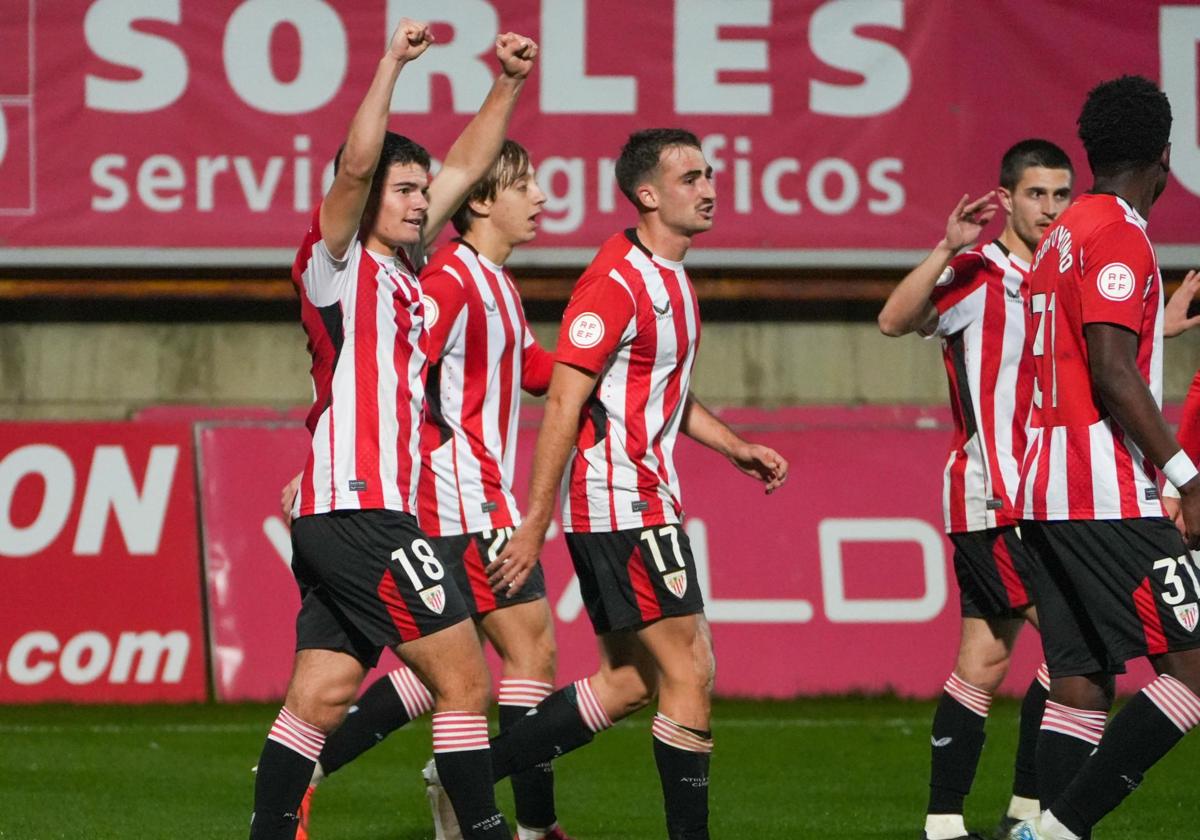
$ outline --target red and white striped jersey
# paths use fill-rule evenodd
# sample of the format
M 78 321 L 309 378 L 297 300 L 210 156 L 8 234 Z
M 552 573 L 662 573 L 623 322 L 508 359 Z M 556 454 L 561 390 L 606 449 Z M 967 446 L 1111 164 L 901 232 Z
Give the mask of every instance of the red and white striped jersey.
M 945 527 L 948 532 L 968 532 L 1015 523 L 1013 500 L 1018 486 L 1032 396 L 1032 361 L 1025 353 L 1027 262 L 1010 254 L 998 240 L 955 257 L 940 278 L 930 299 L 940 315 L 934 334 L 941 338 L 955 428 L 944 473 L 943 502 Z
M 1101 322 L 1125 327 L 1138 335 L 1136 363 L 1156 402 L 1161 404 L 1163 288 L 1155 253 L 1145 231 L 1146 222 L 1127 202 L 1110 194 L 1091 194 L 1080 197 L 1042 237 L 1030 277 L 1030 326 L 1036 375 L 1033 416 L 1028 448 L 1023 465 L 1020 504 L 1024 518 L 1043 520 L 1158 517 L 1163 515 L 1156 484 L 1156 468 L 1109 415 L 1092 385 L 1084 326 Z
M 429 339 L 425 422 L 421 434 L 422 472 L 419 493 L 419 523 L 429 536 L 450 536 L 516 526 L 521 519 L 512 493 L 521 389 L 540 394 L 547 390 L 554 357 L 538 345 L 526 322 L 520 296 L 509 272 L 477 253 L 470 245 L 456 240 L 439 249 L 421 275 Z
M 301 299 L 301 315 L 312 360 L 314 402 L 306 421 L 312 442 L 293 509 L 294 516 L 350 509 L 388 509 L 416 514 L 416 494 L 420 460 L 418 439 L 423 400 L 422 378 L 426 362 L 424 310 L 415 273 L 404 258 L 371 253 L 356 239 L 342 260 L 332 258 L 321 237 L 318 207 L 293 265 L 292 278 Z
M 679 522 L 682 510 L 678 477 L 673 460 L 673 450 L 681 422 L 700 334 L 699 305 L 683 264 L 654 255 L 640 243 L 632 229 L 609 238 L 576 285 L 564 315 L 555 360 L 598 374 L 597 385 L 581 415 L 577 440 L 563 482 L 563 530 L 574 532 L 605 532 Z

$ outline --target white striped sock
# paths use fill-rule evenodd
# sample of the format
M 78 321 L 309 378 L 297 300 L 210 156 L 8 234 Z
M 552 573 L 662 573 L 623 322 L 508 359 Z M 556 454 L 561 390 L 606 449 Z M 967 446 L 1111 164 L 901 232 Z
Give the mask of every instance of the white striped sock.
M 472 750 L 489 749 L 488 725 L 486 716 L 481 714 L 453 711 L 436 713 L 432 716 L 433 734 L 433 750 L 435 754 L 440 753 L 459 752 Z
M 579 712 L 584 723 L 594 734 L 611 727 L 614 723 L 608 716 L 591 687 L 589 680 L 585 678 L 575 682 L 574 686 L 576 690 Z
M 992 694 L 974 686 L 952 673 L 944 686 L 944 691 L 961 705 L 980 716 L 987 718 L 992 700 Z
M 413 720 L 432 710 L 434 702 L 431 694 L 425 686 L 409 668 L 402 666 L 387 674 L 401 700 L 410 719 Z
M 317 762 L 325 740 L 325 735 L 320 729 L 305 722 L 284 707 L 280 711 L 268 735 L 268 739 L 276 742 L 313 761 Z
M 1107 721 L 1107 713 L 1102 711 L 1093 711 L 1077 709 L 1047 700 L 1040 729 L 1070 736 L 1094 745 L 1099 744 Z
M 1200 724 L 1200 698 L 1183 683 L 1170 675 L 1162 674 L 1141 691 L 1185 734 Z
M 713 741 L 698 734 L 690 728 L 684 726 L 657 712 L 653 720 L 652 733 L 654 738 L 666 744 L 686 751 L 698 753 L 711 753 L 713 748 Z
M 552 684 L 533 680 L 506 678 L 500 681 L 498 693 L 498 704 L 503 705 L 530 708 L 536 707 L 539 703 L 551 694 L 553 690 Z

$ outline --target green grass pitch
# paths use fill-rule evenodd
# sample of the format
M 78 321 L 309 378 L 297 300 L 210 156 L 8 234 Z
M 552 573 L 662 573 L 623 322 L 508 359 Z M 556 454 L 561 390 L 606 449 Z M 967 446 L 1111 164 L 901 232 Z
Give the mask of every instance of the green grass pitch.
M 119 840 L 245 838 L 254 785 L 250 772 L 277 707 L 262 705 L 170 707 L 0 707 L 0 837 L 4 840 Z M 731 839 L 787 837 L 856 838 L 920 838 L 927 781 L 930 702 L 849 698 L 766 703 L 724 701 L 715 705 L 711 804 L 713 837 Z M 647 711 L 557 762 L 559 815 L 565 827 L 580 840 L 622 840 L 665 837 L 657 777 L 653 765 Z M 314 840 L 416 840 L 432 836 L 419 771 L 430 750 L 428 722 L 420 722 L 396 734 L 324 783 L 317 796 L 312 826 Z M 1187 739 L 1150 773 L 1144 785 L 1095 831 L 1098 838 L 1200 838 L 1200 810 L 1195 769 L 1200 763 L 1200 736 Z M 1013 701 L 998 701 L 989 722 L 989 739 L 967 813 L 968 827 L 989 831 L 1007 802 L 1018 709 Z M 500 787 L 500 801 L 511 816 L 508 784 Z

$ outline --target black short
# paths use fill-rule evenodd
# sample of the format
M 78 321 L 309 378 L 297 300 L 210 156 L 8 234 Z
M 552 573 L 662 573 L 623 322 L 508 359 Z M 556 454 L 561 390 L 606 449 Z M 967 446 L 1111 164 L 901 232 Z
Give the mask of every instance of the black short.
M 1165 518 L 1142 519 L 1035 522 L 1025 521 L 1021 523 L 1022 536 L 1032 555 L 1042 641 L 1050 673 L 1057 677 L 1102 673 L 1122 673 L 1127 659 L 1199 647 L 1200 573 L 1174 525 Z
M 511 596 L 493 593 L 485 569 L 498 555 L 515 529 L 509 528 L 445 537 L 431 537 L 430 541 L 445 563 L 469 610 L 474 617 L 480 617 L 498 609 L 545 598 L 546 588 L 541 564 L 535 565 L 518 594 Z
M 1031 558 L 1014 525 L 977 531 L 949 534 L 950 539 L 954 546 L 954 568 L 960 591 L 961 615 L 981 619 L 1019 617 L 1023 609 L 1032 603 Z
M 335 511 L 302 517 L 292 522 L 293 573 L 300 588 L 302 603 L 297 619 L 297 649 L 328 649 L 349 653 L 368 666 L 376 664 L 382 649 L 418 639 L 470 617 L 459 590 L 446 575 L 443 563 L 410 514 L 387 510 Z
M 566 533 L 567 546 L 580 584 L 581 594 L 595 631 L 598 635 L 614 631 L 641 627 L 664 617 L 701 613 L 704 606 L 694 560 L 686 533 L 680 525 L 663 525 L 650 528 L 601 533 Z

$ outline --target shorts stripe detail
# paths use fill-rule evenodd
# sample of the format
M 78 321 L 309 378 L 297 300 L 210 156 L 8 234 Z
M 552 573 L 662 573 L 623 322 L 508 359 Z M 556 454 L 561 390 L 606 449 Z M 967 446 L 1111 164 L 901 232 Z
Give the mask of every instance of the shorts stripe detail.
M 404 600 L 390 571 L 385 571 L 377 588 L 377 593 L 384 604 L 400 636 L 402 642 L 413 641 L 421 636 L 420 630 Z
M 426 687 L 409 668 L 403 666 L 388 673 L 388 677 L 400 698 L 410 719 L 413 720 L 432 710 L 434 703 L 433 697 Z
M 969 684 L 953 673 L 952 673 L 944 685 L 945 693 L 969 710 L 982 717 L 987 718 L 992 700 L 992 694 Z
M 1077 709 L 1047 700 L 1040 728 L 1045 731 L 1054 732 L 1078 739 L 1094 745 L 1099 745 L 1107 720 L 1107 712 Z
M 1023 607 L 1030 603 L 1030 599 L 1024 585 L 1017 571 L 1003 532 L 996 537 L 993 546 L 993 557 L 999 575 L 1006 591 L 1010 607 L 1015 608 Z
M 1200 698 L 1183 683 L 1174 677 L 1163 674 L 1141 690 L 1159 709 L 1167 717 L 1185 734 L 1200 725 Z
M 433 738 L 433 750 L 435 754 L 489 749 L 488 723 L 485 715 L 473 713 L 452 711 L 436 713 L 432 716 Z
M 660 742 L 679 749 L 695 753 L 711 753 L 713 749 L 713 740 L 700 735 L 690 728 L 681 725 L 658 712 L 653 719 L 652 730 L 653 737 Z
M 586 679 L 577 680 L 574 684 L 579 712 L 583 722 L 594 734 L 611 727 L 613 723 L 599 701 L 590 685 L 590 680 Z
M 280 711 L 268 735 L 268 740 L 274 741 L 314 762 L 318 760 L 325 741 L 325 734 L 319 729 L 303 721 L 284 707 Z
M 526 708 L 533 708 L 552 693 L 554 685 L 538 681 L 509 678 L 501 679 L 498 692 L 498 704 Z
M 1049 691 L 1050 687 L 1050 678 L 1048 670 L 1048 664 L 1043 661 L 1039 667 L 1035 678 L 1042 688 Z
M 1155 655 L 1164 653 L 1168 651 L 1166 638 L 1155 601 L 1151 580 L 1147 576 L 1133 594 L 1134 604 L 1143 629 L 1148 655 Z
M 627 569 L 631 585 L 635 595 L 640 615 L 643 621 L 648 622 L 658 620 L 663 614 L 644 562 L 640 546 L 636 546 L 630 556 L 627 565 Z
M 489 612 L 497 609 L 497 601 L 486 572 L 485 566 L 476 540 L 472 535 L 461 559 L 468 578 L 472 598 L 474 598 L 475 612 L 480 613 Z

